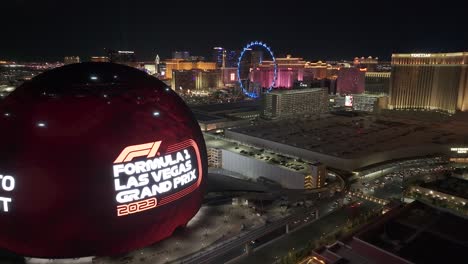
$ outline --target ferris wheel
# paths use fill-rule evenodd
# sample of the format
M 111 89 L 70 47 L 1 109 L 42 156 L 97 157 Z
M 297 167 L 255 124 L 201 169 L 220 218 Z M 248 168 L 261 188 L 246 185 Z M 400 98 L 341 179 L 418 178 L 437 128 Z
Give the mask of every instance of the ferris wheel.
M 250 87 L 249 76 L 245 74 L 245 67 L 243 59 L 248 52 L 252 52 L 253 48 L 261 49 L 267 52 L 270 56 L 273 63 L 273 78 L 270 84 L 266 88 L 267 93 L 271 91 L 275 85 L 277 79 L 278 69 L 276 59 L 271 48 L 265 43 L 260 41 L 255 41 L 247 44 L 243 49 L 240 54 L 238 62 L 237 73 L 238 81 L 243 93 L 249 97 L 256 98 L 260 95 L 258 89 L 263 89 L 255 86 L 253 89 Z

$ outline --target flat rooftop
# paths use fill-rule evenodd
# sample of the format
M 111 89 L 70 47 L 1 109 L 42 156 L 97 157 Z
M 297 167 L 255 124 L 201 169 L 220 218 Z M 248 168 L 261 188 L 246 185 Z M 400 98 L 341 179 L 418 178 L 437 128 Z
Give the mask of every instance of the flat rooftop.
M 250 116 L 249 113 L 252 114 L 252 112 L 256 113 L 260 113 L 261 105 L 259 100 L 252 100 L 250 101 L 244 101 L 233 103 L 213 104 L 192 106 L 190 107 L 199 123 L 206 124 L 215 124 L 225 122 L 233 122 L 247 120 L 235 115 L 239 115 L 237 114 Z
M 226 114 L 244 112 L 257 111 L 261 111 L 261 104 L 259 100 L 253 100 L 249 101 L 244 101 L 233 103 L 214 104 L 191 106 L 192 111 L 197 112 L 201 112 L 207 114 Z
M 432 112 L 398 111 L 386 111 L 378 117 L 370 115 L 344 116 L 327 114 L 317 119 L 290 119 L 265 122 L 252 126 L 236 128 L 231 131 L 256 137 L 341 158 L 357 158 L 374 153 L 415 146 L 441 145 L 458 145 L 463 146 L 468 145 L 468 113 L 461 113 L 451 116 Z
M 448 213 L 445 213 L 419 202 L 415 202 L 393 214 L 383 218 L 355 235 L 360 239 L 375 246 L 415 263 L 454 263 L 463 262 L 462 259 L 466 259 L 466 253 L 468 249 L 468 244 L 466 239 L 468 236 L 468 220 Z
M 218 122 L 226 119 L 226 118 L 219 116 L 206 114 L 198 112 L 193 113 L 198 121 L 207 122 Z
M 302 160 L 295 157 L 284 155 L 267 150 L 250 146 L 243 145 L 241 142 L 219 138 L 206 134 L 204 134 L 206 144 L 207 148 L 214 148 L 223 149 L 248 157 L 280 167 L 296 172 L 301 173 L 305 175 L 311 173 L 310 167 L 313 163 L 308 162 Z
M 322 91 L 327 88 L 304 88 L 302 89 L 278 89 L 271 92 L 271 94 L 297 94 L 313 92 L 317 92 Z

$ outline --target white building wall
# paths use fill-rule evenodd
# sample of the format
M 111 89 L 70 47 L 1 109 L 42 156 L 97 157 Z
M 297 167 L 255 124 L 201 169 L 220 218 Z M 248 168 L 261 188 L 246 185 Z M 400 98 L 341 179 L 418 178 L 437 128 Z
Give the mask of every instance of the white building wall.
M 231 171 L 256 179 L 262 176 L 277 182 L 286 188 L 293 189 L 304 189 L 304 179 L 305 175 L 263 161 L 252 158 L 223 149 L 222 152 L 222 168 Z

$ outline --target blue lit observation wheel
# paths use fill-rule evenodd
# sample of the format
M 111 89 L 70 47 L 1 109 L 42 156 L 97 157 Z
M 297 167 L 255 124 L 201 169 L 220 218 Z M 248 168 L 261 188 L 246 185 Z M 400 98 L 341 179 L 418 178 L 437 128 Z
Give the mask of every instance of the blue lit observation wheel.
M 237 75 L 239 84 L 244 94 L 251 98 L 258 98 L 259 94 L 250 90 L 246 87 L 245 80 L 247 83 L 249 78 L 242 78 L 241 73 L 242 61 L 244 56 L 247 52 L 251 52 L 254 47 L 263 49 L 267 51 L 271 57 L 271 59 L 273 62 L 274 71 L 273 72 L 273 78 L 271 84 L 267 87 L 267 92 L 271 91 L 275 85 L 277 78 L 277 73 L 278 71 L 277 66 L 276 59 L 271 48 L 267 44 L 257 41 L 248 43 L 241 52 L 238 60 Z

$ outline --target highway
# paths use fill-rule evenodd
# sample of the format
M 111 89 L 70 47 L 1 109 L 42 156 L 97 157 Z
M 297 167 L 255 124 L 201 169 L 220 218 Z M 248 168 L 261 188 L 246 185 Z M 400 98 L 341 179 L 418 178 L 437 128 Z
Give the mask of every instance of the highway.
M 344 225 L 350 217 L 363 214 L 370 211 L 378 209 L 382 206 L 374 202 L 366 201 L 361 201 L 360 205 L 356 207 L 349 204 L 335 211 L 328 209 L 330 214 L 322 217 L 318 220 L 300 229 L 293 231 L 270 244 L 261 248 L 247 256 L 232 262 L 234 264 L 263 263 L 272 263 L 276 261 L 280 258 L 287 255 L 289 250 L 300 249 L 310 241 L 320 239 L 320 237 L 330 233 Z M 408 177 L 419 175 L 425 175 L 425 173 L 437 172 L 443 170 L 443 166 L 444 162 L 436 157 L 434 158 L 428 158 L 394 162 L 380 166 L 380 167 L 361 172 L 359 176 L 361 180 L 353 187 L 361 189 L 367 188 L 361 184 L 369 182 L 367 190 L 369 194 L 382 199 L 399 198 L 401 197 L 403 177 L 399 177 L 399 172 L 406 173 Z M 380 184 L 370 182 L 380 178 Z M 372 183 L 377 187 L 370 191 Z M 384 178 L 393 172 L 392 177 Z
M 315 211 L 316 208 L 301 212 L 276 220 L 272 220 L 272 222 L 264 226 L 249 232 L 246 232 L 227 240 L 204 249 L 194 254 L 178 260 L 178 263 L 223 263 L 239 255 L 244 253 L 244 246 L 259 238 L 277 230 L 280 229 L 286 230 L 285 226 L 290 223 L 294 225 L 307 219 L 304 223 L 313 221 L 311 215 L 311 211 Z M 328 200 L 328 204 L 332 203 Z
M 333 232 L 346 224 L 347 220 L 354 215 L 359 215 L 379 208 L 380 206 L 374 203 L 363 201 L 360 206 L 351 208 L 352 205 L 348 205 L 333 211 L 329 214 L 310 224 L 291 232 L 287 235 L 282 237 L 274 242 L 263 247 L 254 252 L 249 255 L 232 262 L 234 264 L 267 263 L 272 263 L 284 256 L 291 250 L 299 249 L 305 246 L 308 242 L 320 239 L 321 237 Z
M 319 210 L 319 219 L 315 220 L 311 215 L 311 209 L 283 218 L 249 232 L 244 233 L 225 241 L 213 245 L 203 250 L 178 260 L 179 263 L 224 263 L 228 262 L 236 264 L 253 263 L 271 263 L 286 255 L 288 251 L 304 247 L 309 241 L 313 241 L 333 232 L 343 226 L 351 218 L 371 211 L 380 209 L 383 205 L 370 201 L 360 200 L 359 206 L 353 206 L 345 199 L 336 197 L 326 201 L 319 201 L 315 209 Z M 383 199 L 397 198 L 401 197 L 403 177 L 399 176 L 401 172 L 408 173 L 408 176 L 419 175 L 442 169 L 438 166 L 443 163 L 439 158 L 426 158 L 420 159 L 393 162 L 359 172 L 359 179 L 357 183 L 353 184 L 352 188 L 359 190 L 366 194 Z M 252 242 L 270 233 L 277 234 L 267 243 L 258 246 Z M 285 230 L 286 223 L 290 225 L 289 234 L 283 236 L 279 230 Z M 337 199 L 341 200 L 339 204 L 346 204 L 342 207 L 332 205 Z M 255 249 L 246 254 L 246 244 Z

